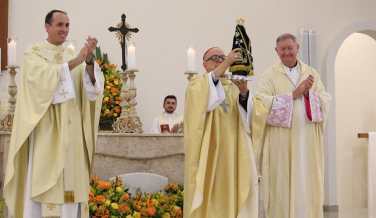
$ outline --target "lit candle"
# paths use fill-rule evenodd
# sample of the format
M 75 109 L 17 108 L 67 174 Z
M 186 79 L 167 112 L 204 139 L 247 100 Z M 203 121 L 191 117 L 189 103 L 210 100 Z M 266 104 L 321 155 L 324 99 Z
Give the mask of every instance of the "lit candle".
M 68 46 L 65 46 L 69 49 L 71 49 L 75 54 L 75 40 L 66 40 L 66 45 Z
M 15 37 L 11 38 L 8 38 L 8 48 L 7 46 L 8 52 L 8 66 L 17 66 L 17 38 L 13 38 Z
M 189 45 L 187 51 L 187 72 L 195 72 L 195 50 L 194 50 L 192 45 Z
M 133 42 L 128 45 L 128 57 L 127 55 L 128 61 L 128 69 L 136 69 L 136 65 L 135 48 L 135 43 Z

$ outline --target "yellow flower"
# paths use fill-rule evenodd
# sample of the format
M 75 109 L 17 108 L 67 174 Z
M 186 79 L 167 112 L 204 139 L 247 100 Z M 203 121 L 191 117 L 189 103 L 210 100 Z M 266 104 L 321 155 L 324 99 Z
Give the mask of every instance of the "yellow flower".
M 93 212 L 94 210 L 95 212 L 98 208 L 96 204 L 92 207 Z
M 131 217 L 133 216 L 130 215 L 126 216 L 126 218 L 133 218 Z
M 117 101 L 114 103 L 118 104 L 121 102 Z
M 111 86 L 106 86 L 106 89 L 111 89 Z
M 165 213 L 162 218 L 170 218 L 170 214 L 169 213 Z
M 121 193 L 123 193 L 123 189 L 120 187 L 116 187 L 116 192 Z M 115 115 L 115 114 L 114 113 L 114 115 Z
M 141 213 L 140 212 L 136 212 L 136 210 L 133 215 L 134 218 L 140 218 L 141 217 Z
M 146 198 L 148 201 L 150 199 L 150 195 L 147 195 Z
M 109 99 L 109 97 L 105 97 L 104 100 L 105 101 L 107 102 Z
M 158 207 L 159 202 L 157 201 L 159 200 L 153 199 L 152 200 L 153 202 L 156 207 Z
M 113 116 L 116 117 L 119 115 L 117 113 L 113 113 Z
M 108 206 L 112 203 L 111 202 L 110 200 L 105 200 L 103 203 Z
M 175 211 L 176 210 L 180 209 L 180 207 L 176 206 L 174 206 Z
M 95 195 L 95 191 L 91 186 L 90 188 L 90 193 L 94 193 Z
M 109 191 L 109 192 L 111 195 L 115 195 L 114 190 L 112 187 Z
M 115 210 L 118 209 L 118 204 L 114 203 L 111 203 L 112 210 L 113 209 Z
M 108 114 L 110 111 L 111 110 L 107 109 L 105 110 L 105 114 Z

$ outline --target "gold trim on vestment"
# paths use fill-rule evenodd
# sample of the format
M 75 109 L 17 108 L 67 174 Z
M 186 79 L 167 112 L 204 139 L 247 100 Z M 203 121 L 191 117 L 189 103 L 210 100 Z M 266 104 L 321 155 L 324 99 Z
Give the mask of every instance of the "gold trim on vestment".
M 74 203 L 74 191 L 65 191 L 65 197 L 64 195 L 65 199 L 65 203 Z

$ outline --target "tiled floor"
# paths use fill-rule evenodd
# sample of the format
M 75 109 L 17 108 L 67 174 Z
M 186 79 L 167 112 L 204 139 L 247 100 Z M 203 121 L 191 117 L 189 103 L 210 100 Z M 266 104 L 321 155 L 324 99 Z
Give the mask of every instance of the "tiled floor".
M 341 210 L 338 212 L 325 212 L 324 214 L 324 218 L 376 218 L 376 210 L 370 211 L 366 209 L 353 209 L 349 210 Z

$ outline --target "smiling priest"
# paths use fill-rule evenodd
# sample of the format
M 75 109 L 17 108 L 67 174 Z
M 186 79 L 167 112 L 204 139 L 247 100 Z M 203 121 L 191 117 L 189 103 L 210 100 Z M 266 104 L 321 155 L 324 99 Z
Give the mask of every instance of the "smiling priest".
M 99 67 L 93 60 L 92 53 L 96 46 L 97 40 L 89 36 L 86 43 L 76 57 L 73 50 L 66 49 L 62 46 L 69 32 L 69 19 L 65 12 L 54 10 L 47 14 L 45 22 L 45 27 L 48 34 L 47 40 L 28 47 L 25 53 L 22 69 L 21 80 L 11 138 L 4 189 L 4 195 L 11 214 L 14 218 L 31 217 L 35 218 L 56 217 L 72 218 L 79 217 L 89 217 L 88 210 L 89 176 L 92 165 L 103 89 L 103 76 Z

